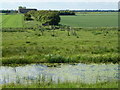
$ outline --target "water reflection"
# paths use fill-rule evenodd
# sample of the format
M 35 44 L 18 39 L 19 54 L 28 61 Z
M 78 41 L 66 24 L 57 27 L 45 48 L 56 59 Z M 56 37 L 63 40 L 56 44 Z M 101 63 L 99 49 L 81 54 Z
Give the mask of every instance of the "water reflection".
M 93 83 L 107 81 L 117 80 L 118 78 L 119 73 L 118 72 L 118 64 L 84 64 L 80 63 L 75 65 L 69 64 L 64 64 L 60 65 L 57 67 L 47 67 L 46 65 L 40 64 L 35 65 L 35 64 L 23 66 L 15 67 L 1 66 L 0 69 L 0 84 L 11 83 L 28 83 L 40 81 L 48 82 L 46 81 L 59 82 L 71 81 L 73 82 L 78 81 L 86 83 Z

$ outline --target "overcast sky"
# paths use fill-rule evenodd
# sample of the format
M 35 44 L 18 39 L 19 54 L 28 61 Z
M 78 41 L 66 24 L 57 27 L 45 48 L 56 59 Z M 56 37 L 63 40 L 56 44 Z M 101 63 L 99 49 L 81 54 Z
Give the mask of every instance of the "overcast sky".
M 43 9 L 48 9 L 46 10 L 51 9 L 55 10 L 72 9 L 70 10 L 75 9 L 85 9 L 83 10 L 88 9 L 111 9 L 115 10 L 118 9 L 118 4 L 119 0 L 0 0 L 0 9 L 18 9 L 18 6 L 25 6 L 29 8 L 36 8 L 40 10 Z
M 120 0 L 0 0 L 2 2 L 118 2 Z

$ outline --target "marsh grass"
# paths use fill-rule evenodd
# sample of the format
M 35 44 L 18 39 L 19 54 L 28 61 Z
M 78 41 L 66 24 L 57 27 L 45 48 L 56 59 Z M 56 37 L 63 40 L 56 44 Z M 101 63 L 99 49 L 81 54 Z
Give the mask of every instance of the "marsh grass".
M 3 65 L 12 64 L 23 64 L 38 63 L 112 63 L 110 62 L 115 63 L 119 63 L 119 58 L 117 52 L 115 55 L 115 53 L 113 54 L 85 54 L 73 56 L 69 56 L 69 58 L 67 55 L 67 57 L 59 55 L 49 54 L 51 55 L 43 55 L 39 56 L 39 55 L 28 56 L 18 57 L 19 56 L 15 57 L 4 58 L 2 59 L 2 63 Z
M 112 81 L 114 82 L 104 82 L 93 84 L 88 84 L 77 82 L 70 82 L 58 83 L 60 84 L 56 83 L 45 82 L 43 83 L 33 83 L 28 85 L 27 83 L 27 85 L 23 84 L 25 85 L 21 84 L 13 84 L 15 83 L 11 84 L 7 84 L 2 86 L 2 88 L 118 88 L 118 82 Z
M 70 57 L 66 57 L 59 55 L 54 55 L 50 54 L 52 55 L 47 55 L 47 57 L 46 58 L 49 63 L 68 63 L 72 62 L 72 59 Z M 75 61 L 74 60 L 74 62 L 75 62 Z
M 46 77 L 46 75 L 41 74 L 39 75 L 35 78 L 33 79 L 28 76 L 29 77 L 25 77 L 21 78 L 18 76 L 16 76 L 16 81 L 15 79 L 14 83 L 8 83 L 8 81 L 9 81 L 7 77 L 4 77 L 4 85 L 3 83 L 2 88 L 118 88 L 118 82 L 117 80 L 109 81 L 105 81 L 99 82 L 99 76 L 97 79 L 95 83 L 84 83 L 82 82 L 78 79 L 77 81 L 73 81 L 65 80 L 64 82 L 62 81 L 58 78 L 57 77 L 57 81 L 54 81 L 52 76 L 48 77 Z M 7 78 L 7 83 L 6 81 Z
M 22 57 L 12 57 L 8 58 L 2 59 L 2 64 L 29 64 L 33 62 L 29 59 Z
M 118 33 L 117 28 L 107 28 L 103 27 L 99 28 L 78 28 L 74 29 L 77 30 L 77 36 L 71 34 L 69 37 L 67 34 L 67 30 L 63 31 L 59 30 L 54 30 L 56 37 L 52 37 L 51 34 L 53 32 L 52 30 L 48 30 L 44 31 L 44 35 L 43 36 L 39 36 L 35 34 L 42 33 L 37 31 L 31 30 L 26 31 L 28 32 L 3 32 L 2 38 L 3 44 L 2 51 L 3 61 L 2 59 L 3 64 L 13 64 L 11 63 L 18 64 L 23 64 L 47 62 L 52 63 L 74 63 L 80 62 L 89 63 L 93 62 L 94 63 L 105 63 L 110 62 L 117 63 L 119 62 L 118 51 Z M 76 37 L 79 36 L 79 38 Z

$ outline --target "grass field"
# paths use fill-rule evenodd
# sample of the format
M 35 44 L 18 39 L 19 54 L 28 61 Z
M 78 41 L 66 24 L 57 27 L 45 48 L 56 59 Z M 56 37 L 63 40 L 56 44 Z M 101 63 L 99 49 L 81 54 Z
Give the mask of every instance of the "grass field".
M 2 22 L 1 21 L 0 23 L 2 23 L 2 26 L 4 29 L 5 27 L 14 28 L 23 27 L 23 15 L 21 14 L 14 14 L 16 15 L 12 14 L 14 15 L 2 15 Z
M 3 64 L 16 63 L 43 62 L 70 62 L 97 62 L 117 62 L 118 54 L 118 33 L 117 29 L 113 28 L 98 28 L 96 29 L 81 29 L 78 31 L 77 32 L 77 36 L 72 35 L 72 30 L 70 36 L 67 35 L 67 31 L 65 31 L 55 30 L 55 37 L 51 36 L 51 35 L 53 31 L 52 30 L 44 31 L 44 35 L 42 37 L 40 31 L 35 31 L 29 30 L 26 32 L 3 32 Z M 18 62 L 15 61 L 18 60 Z M 8 61 L 9 59 L 9 63 Z
M 117 12 L 113 13 L 106 13 L 102 12 L 104 13 L 77 13 L 76 16 L 61 16 L 61 22 L 59 23 L 67 25 L 74 27 L 117 27 L 118 25 L 118 13 Z

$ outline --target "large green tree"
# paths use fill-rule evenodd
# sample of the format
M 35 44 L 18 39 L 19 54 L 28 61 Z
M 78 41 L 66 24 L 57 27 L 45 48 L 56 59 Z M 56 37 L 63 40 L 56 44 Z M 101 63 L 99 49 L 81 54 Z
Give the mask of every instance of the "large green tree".
M 27 13 L 30 14 L 33 18 L 34 16 L 35 20 L 39 21 L 42 25 L 58 25 L 60 21 L 60 19 L 59 12 L 57 11 L 52 11 L 43 10 L 39 11 L 31 11 Z

